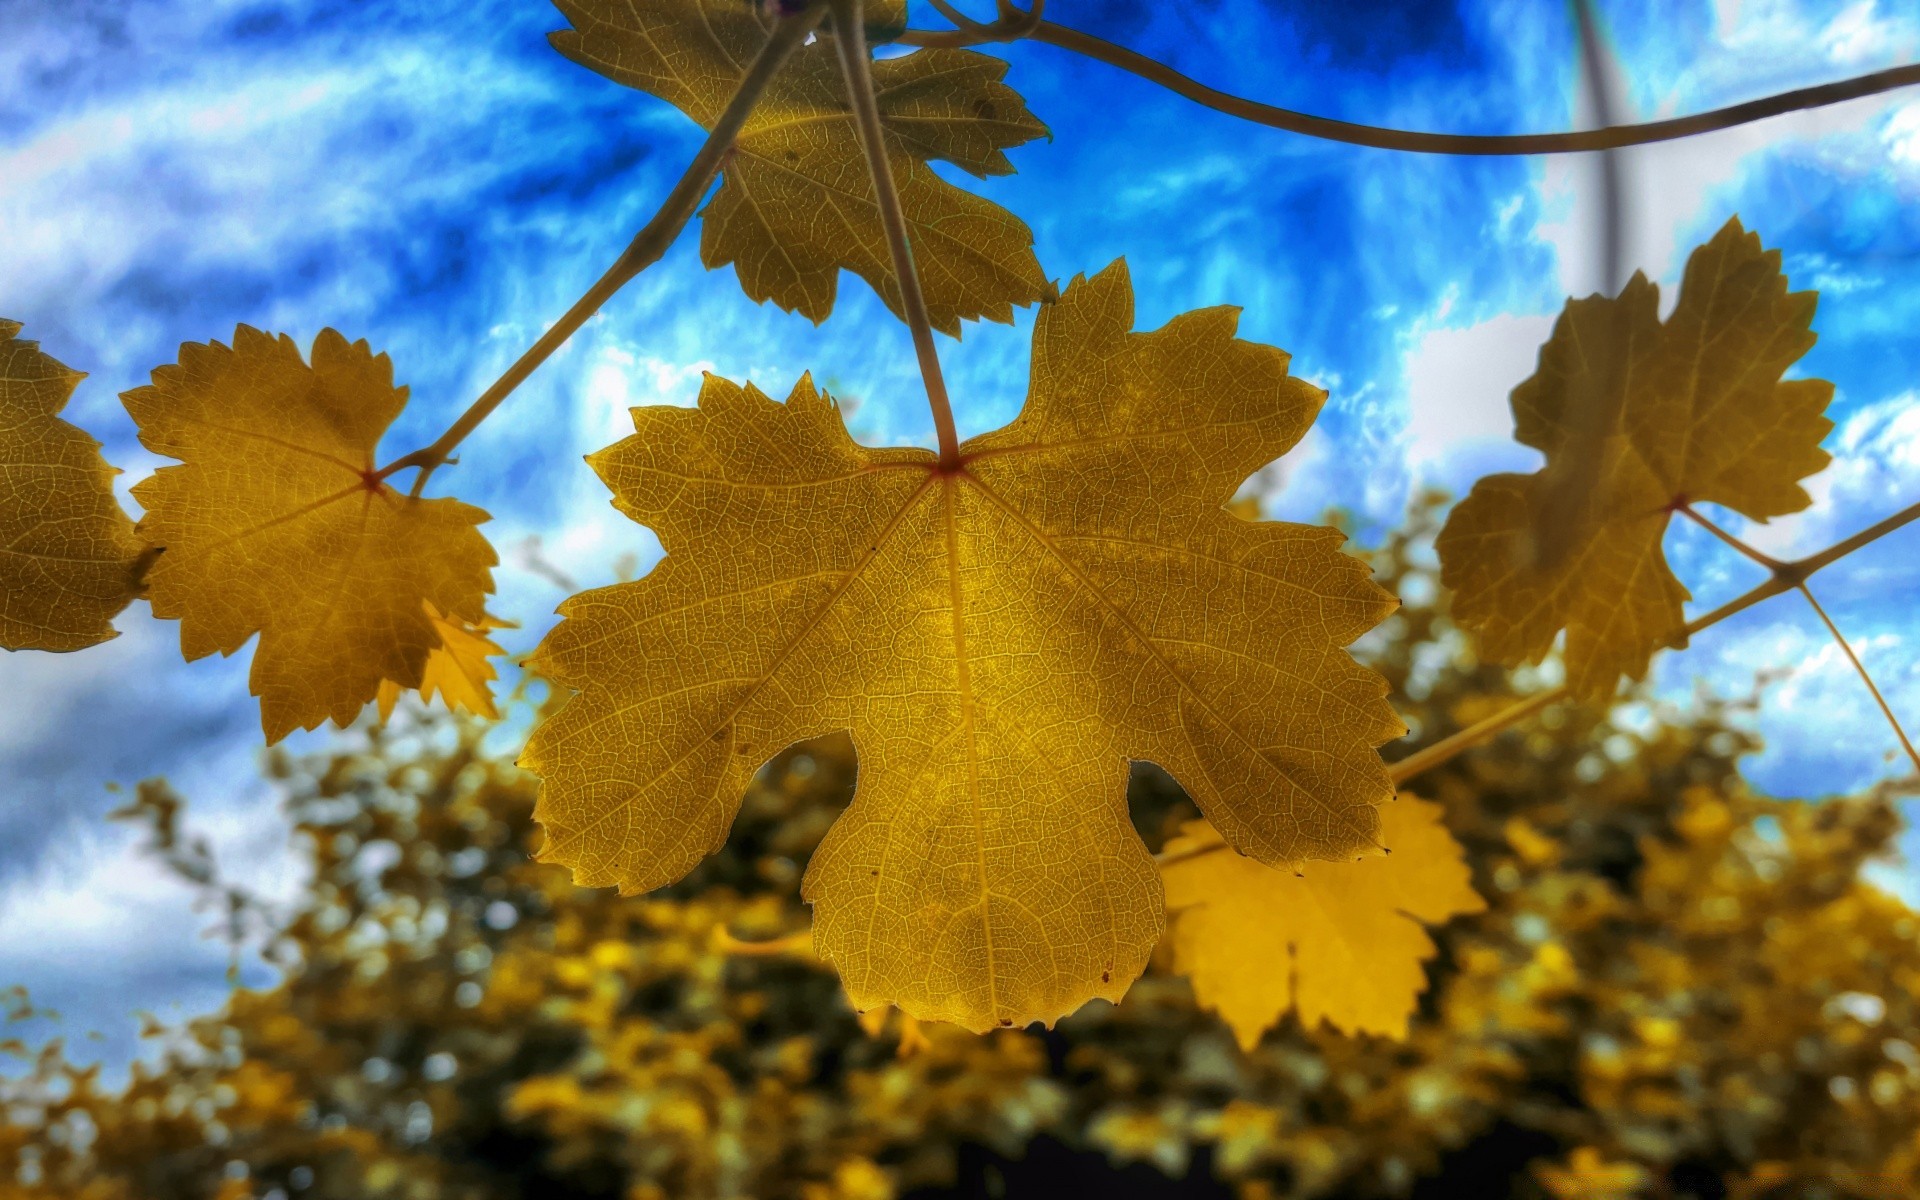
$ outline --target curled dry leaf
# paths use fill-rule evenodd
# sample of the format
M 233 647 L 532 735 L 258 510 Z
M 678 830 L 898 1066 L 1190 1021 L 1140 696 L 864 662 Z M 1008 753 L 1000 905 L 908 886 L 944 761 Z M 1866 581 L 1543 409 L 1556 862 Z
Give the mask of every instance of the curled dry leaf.
M 1658 288 L 1638 272 L 1617 297 L 1570 300 L 1540 354 L 1538 369 L 1512 395 L 1517 440 L 1546 453 L 1546 468 L 1532 475 L 1500 474 L 1483 478 L 1450 517 L 1437 542 L 1445 585 L 1454 590 L 1453 618 L 1473 632 L 1484 654 L 1504 664 L 1541 660 L 1564 629 L 1568 686 L 1581 698 L 1610 697 L 1622 675 L 1641 678 L 1654 651 L 1682 639 L 1687 592 L 1665 562 L 1661 540 L 1677 507 L 1694 501 L 1721 504 L 1757 521 L 1797 511 L 1811 503 L 1798 481 L 1824 467 L 1830 458 L 1818 445 L 1832 425 L 1823 414 L 1834 389 L 1824 380 L 1782 380 L 1782 374 L 1812 346 L 1816 292 L 1788 292 L 1779 257 L 1734 218 L 1690 257 L 1673 314 L 1660 321 Z M 1601 413 L 1598 468 L 1580 469 L 1575 415 Z M 1542 504 L 1557 508 L 1555 554 L 1537 553 Z M 1583 495 L 1568 498 L 1558 484 L 1574 472 L 1593 478 Z
M 1404 1039 L 1435 946 L 1423 926 L 1484 909 L 1459 845 L 1446 830 L 1437 804 L 1404 796 L 1382 810 L 1382 840 L 1391 855 L 1366 857 L 1354 862 L 1306 864 L 1299 875 L 1264 865 L 1221 846 L 1218 834 L 1204 821 L 1189 822 L 1165 848 L 1162 872 L 1171 919 L 1174 970 L 1191 978 L 1198 1002 L 1219 1012 L 1247 1049 L 1292 1009 L 1309 1028 L 1322 1021 L 1349 1034 L 1371 1033 Z
M 1380 680 L 1343 649 L 1393 607 L 1333 529 L 1244 520 L 1224 508 L 1240 483 L 1304 435 L 1325 394 L 1288 375 L 1283 351 L 1235 339 L 1234 309 L 1193 311 L 1153 333 L 1132 333 L 1132 288 L 1120 262 L 1040 311 L 1027 406 L 1015 423 L 967 442 L 954 471 L 920 448 L 864 448 L 850 438 L 836 406 L 803 377 L 785 404 L 710 375 L 696 408 L 636 408 L 636 435 L 591 458 L 624 513 L 656 530 L 667 555 L 645 579 L 576 595 L 536 655 L 549 678 L 580 693 L 534 733 L 522 761 L 545 779 L 536 814 L 548 834 L 541 858 L 573 867 L 577 883 L 642 891 L 675 881 L 723 842 L 753 772 L 785 745 L 850 729 L 859 755 L 859 791 L 814 855 L 804 881 L 819 953 L 837 967 L 857 1009 L 894 1003 L 915 1017 L 981 1029 L 1057 1018 L 1094 996 L 1118 998 L 1143 966 L 1163 925 L 1159 875 L 1126 814 L 1129 760 L 1153 760 L 1179 780 L 1235 847 L 1268 863 L 1347 857 L 1374 844 L 1378 805 L 1392 792 L 1375 747 L 1402 732 Z
M 18 338 L 20 323 L 0 319 L 0 648 L 63 651 L 82 649 L 116 636 L 110 620 L 138 593 L 137 569 L 142 548 L 132 523 L 113 497 L 112 480 L 117 472 L 102 459 L 97 441 L 59 416 L 83 376 L 41 351 L 37 342 Z
M 406 402 L 406 389 L 393 387 L 390 360 L 328 328 L 315 339 L 310 367 L 290 337 L 275 337 L 242 325 L 231 348 L 218 342 L 183 344 L 179 363 L 155 369 L 152 383 L 123 395 L 146 447 L 183 464 L 162 468 L 133 490 L 146 511 L 138 531 L 165 551 L 149 574 L 149 596 L 156 616 L 180 620 L 184 657 L 234 653 L 257 632 L 260 636 L 249 676 L 269 742 L 330 718 L 344 726 L 391 680 L 403 689 L 421 687 L 429 656 L 444 643 L 432 613 L 479 628 L 496 556 L 476 527 L 487 514 L 454 499 L 411 499 L 375 477 L 375 445 Z
M 833 47 L 823 37 L 797 51 L 770 85 L 737 140 L 718 191 L 703 213 L 702 258 L 709 268 L 733 263 L 747 295 L 822 322 L 831 312 L 841 268 L 860 274 L 899 315 L 901 309 L 889 251 Z M 980 177 L 1013 172 L 1003 150 L 1048 134 L 1017 93 L 1002 83 L 1006 62 L 974 51 L 929 49 L 874 62 L 872 70 L 891 162 L 933 325 L 957 337 L 961 321 L 983 317 L 1010 322 L 1012 305 L 1029 305 L 1049 292 L 1026 225 L 1004 209 L 945 182 L 927 164 L 941 159 Z M 710 129 L 769 35 L 758 6 L 736 0 L 555 0 L 573 26 L 550 38 L 560 53 L 610 78 L 660 97 Z M 903 3 L 868 4 L 869 20 L 881 26 L 905 26 Z

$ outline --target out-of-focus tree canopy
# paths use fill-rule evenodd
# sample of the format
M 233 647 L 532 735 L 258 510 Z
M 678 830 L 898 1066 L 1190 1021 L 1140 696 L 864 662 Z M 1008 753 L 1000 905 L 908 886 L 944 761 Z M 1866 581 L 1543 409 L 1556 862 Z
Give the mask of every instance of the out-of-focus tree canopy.
M 7 1046 L 20 1060 L 0 1087 L 0 1200 L 365 1197 L 430 1200 L 554 1197 L 878 1200 L 926 1187 L 1023 1192 L 1021 1158 L 1036 1138 L 1159 1169 L 1173 1194 L 1203 1194 L 1210 1174 L 1242 1196 L 1893 1197 L 1920 1191 L 1920 920 L 1860 874 L 1898 829 L 1888 795 L 1785 801 L 1755 795 L 1736 770 L 1750 743 L 1709 704 L 1681 722 L 1628 721 L 1569 706 L 1421 778 L 1420 792 L 1441 804 L 1489 908 L 1437 928 L 1430 987 L 1405 1042 L 1283 1023 L 1247 1054 L 1161 957 L 1119 1006 L 1094 1003 L 1050 1030 L 968 1033 L 851 1012 L 834 977 L 807 953 L 800 872 L 853 786 L 849 743 L 828 739 L 782 754 L 756 780 L 725 849 L 676 886 L 637 900 L 571 886 L 564 871 L 531 863 L 533 780 L 479 746 L 479 733 L 424 721 L 317 760 L 272 759 L 314 874 L 294 908 L 280 912 L 225 887 L 165 785 L 144 784 L 129 814 L 151 826 L 156 853 L 217 900 L 237 932 L 264 935 L 283 979 L 179 1030 L 154 1030 L 155 1054 L 120 1088 L 68 1063 L 60 1044 Z M 1375 557 L 1381 582 L 1408 604 L 1361 647 L 1391 682 L 1419 747 L 1504 705 L 1525 680 L 1472 661 L 1442 613 L 1427 509 Z M 1133 781 L 1134 820 L 1156 851 L 1195 810 L 1159 773 L 1142 768 Z

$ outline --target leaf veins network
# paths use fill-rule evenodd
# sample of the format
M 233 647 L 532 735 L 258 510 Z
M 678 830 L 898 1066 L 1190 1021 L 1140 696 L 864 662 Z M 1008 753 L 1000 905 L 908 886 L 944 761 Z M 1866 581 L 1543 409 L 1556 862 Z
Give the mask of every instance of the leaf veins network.
M 257 632 L 260 638 L 249 676 L 269 742 L 329 719 L 345 725 L 390 681 L 404 689 L 421 687 L 429 655 L 444 644 L 435 617 L 485 629 L 494 553 L 476 527 L 488 515 L 454 499 L 409 499 L 379 480 L 373 462 L 378 439 L 406 403 L 407 389 L 393 387 L 391 360 L 327 328 L 315 339 L 310 367 L 293 341 L 241 325 L 232 346 L 184 343 L 178 363 L 155 369 L 152 383 L 123 395 L 147 448 L 177 460 L 134 488 L 146 511 L 138 530 L 165 551 L 148 577 L 154 615 L 181 620 L 182 653 L 190 661 L 214 652 L 232 654 Z
M 1234 847 L 1268 864 L 1353 855 L 1375 845 L 1376 807 L 1393 792 L 1375 747 L 1402 732 L 1379 678 L 1343 649 L 1393 607 L 1332 529 L 1239 519 L 1224 508 L 1240 484 L 1305 434 L 1325 394 L 1288 375 L 1283 351 L 1235 339 L 1235 309 L 1193 311 L 1152 333 L 1132 333 L 1132 288 L 1120 262 L 1040 310 L 1027 405 L 1013 424 L 966 442 L 954 471 L 920 448 L 864 448 L 850 438 L 835 404 L 803 377 L 785 403 L 710 376 L 696 408 L 636 408 L 634 436 L 591 458 L 624 513 L 656 530 L 667 555 L 645 579 L 576 595 L 536 656 L 554 680 L 580 693 L 534 733 L 522 762 L 545 779 L 536 814 L 548 834 L 541 858 L 572 867 L 577 883 L 641 891 L 676 881 L 723 841 L 754 770 L 789 743 L 850 729 L 859 757 L 858 793 L 815 854 L 804 881 L 819 952 L 838 967 L 856 1008 L 895 1003 L 914 1016 L 981 1029 L 1057 1018 L 1094 996 L 1118 998 L 1141 969 L 1163 926 L 1160 876 L 1126 815 L 1129 760 L 1153 760 L 1179 780 Z

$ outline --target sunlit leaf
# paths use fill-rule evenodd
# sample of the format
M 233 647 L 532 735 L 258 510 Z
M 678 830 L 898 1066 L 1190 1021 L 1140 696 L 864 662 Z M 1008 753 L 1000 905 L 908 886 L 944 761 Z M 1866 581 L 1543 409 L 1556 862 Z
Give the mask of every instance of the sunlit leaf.
M 1401 732 L 1379 678 L 1343 650 L 1393 607 L 1333 529 L 1245 520 L 1225 510 L 1238 485 L 1305 434 L 1325 394 L 1289 375 L 1283 351 L 1234 339 L 1237 313 L 1224 307 L 1185 314 L 1155 333 L 1132 333 L 1132 286 L 1118 263 L 1040 312 L 1027 407 L 1013 424 L 965 443 L 960 470 L 947 471 L 924 449 L 868 449 L 851 440 L 835 405 L 803 378 L 785 403 L 709 376 L 696 408 L 636 408 L 636 435 L 592 458 L 622 512 L 656 529 L 667 556 L 645 579 L 577 595 L 538 654 L 551 678 L 582 693 L 535 733 L 523 761 L 546 779 L 537 815 L 549 834 L 542 858 L 573 867 L 577 883 L 642 891 L 677 880 L 723 841 L 755 769 L 798 740 L 850 729 L 860 757 L 858 794 L 812 858 L 805 883 L 818 951 L 838 967 L 856 1008 L 895 1003 L 913 1016 L 981 1028 L 1057 1018 L 1093 996 L 1118 997 L 1142 967 L 1162 928 L 1160 879 L 1124 807 L 1129 760 L 1153 760 L 1177 778 L 1236 847 L 1270 864 L 1345 857 L 1373 846 L 1378 804 L 1392 792 L 1375 747 Z
M 138 531 L 165 551 L 148 577 L 154 614 L 181 621 L 182 651 L 190 661 L 214 652 L 230 655 L 259 633 L 250 679 L 269 742 L 330 718 L 346 725 L 389 679 L 404 689 L 421 686 L 429 656 L 443 641 L 428 607 L 475 627 L 482 623 L 495 555 L 476 527 L 487 514 L 454 499 L 411 499 L 375 477 L 374 447 L 406 402 L 406 389 L 392 386 L 390 360 L 328 328 L 315 339 L 310 367 L 289 336 L 274 337 L 242 325 L 231 346 L 184 343 L 178 363 L 155 369 L 152 383 L 123 396 L 147 448 L 183 462 L 160 470 L 133 490 L 146 511 Z
M 0 648 L 64 651 L 80 649 L 116 636 L 110 620 L 137 594 L 136 566 L 142 549 L 131 522 L 113 497 L 112 478 L 117 472 L 101 459 L 98 442 L 59 416 L 83 376 L 43 352 L 35 341 L 19 339 L 20 323 L 0 319 Z

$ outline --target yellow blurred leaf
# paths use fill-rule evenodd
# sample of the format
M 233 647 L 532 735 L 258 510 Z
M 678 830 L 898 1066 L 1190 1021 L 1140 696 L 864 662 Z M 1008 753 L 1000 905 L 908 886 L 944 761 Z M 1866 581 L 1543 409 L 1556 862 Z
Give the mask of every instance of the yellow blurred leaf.
M 412 499 L 374 478 L 375 444 L 406 402 L 406 389 L 392 386 L 390 360 L 328 328 L 316 338 L 309 367 L 290 337 L 277 338 L 242 325 L 232 345 L 184 343 L 178 364 L 155 369 L 152 383 L 123 395 L 145 446 L 184 464 L 162 468 L 133 490 L 146 511 L 138 532 L 165 551 L 147 576 L 154 614 L 181 621 L 182 652 L 190 661 L 212 653 L 232 654 L 259 632 L 250 678 L 269 742 L 331 718 L 344 726 L 391 679 L 403 688 L 421 687 L 429 654 L 443 642 L 427 606 L 473 626 L 481 625 L 495 554 L 475 527 L 487 514 L 454 499 Z
M 117 636 L 110 621 L 137 593 L 136 566 L 142 549 L 131 522 L 113 497 L 112 480 L 117 472 L 102 460 L 97 440 L 58 417 L 83 376 L 41 351 L 37 342 L 17 338 L 21 324 L 0 319 L 0 579 L 0 648 L 63 651 L 82 649 Z
M 710 269 L 733 263 L 747 295 L 822 322 L 830 314 L 841 268 L 860 274 L 898 314 L 900 305 L 887 245 L 829 33 L 824 28 L 816 41 L 798 50 L 768 87 L 736 142 L 719 190 L 703 212 L 702 259 Z M 1011 320 L 1011 306 L 1033 303 L 1049 291 L 1027 226 L 1006 210 L 943 181 L 927 164 L 941 159 L 980 177 L 1012 173 L 1003 150 L 1048 134 L 1004 83 L 1005 61 L 967 50 L 926 49 L 874 62 L 871 66 L 890 159 L 934 326 L 957 336 L 963 319 Z M 671 102 L 704 127 L 713 126 L 769 32 L 758 5 L 731 0 L 555 0 L 573 26 L 550 36 L 559 52 L 603 75 Z M 869 4 L 868 22 L 883 27 L 905 26 L 904 3 Z
M 642 891 L 675 881 L 722 843 L 756 768 L 792 742 L 849 729 L 859 754 L 858 793 L 813 856 L 802 888 L 815 907 L 814 945 L 838 968 L 856 1009 L 892 1002 L 914 1016 L 978 1029 L 1056 1019 L 1095 995 L 1117 999 L 1143 966 L 1163 925 L 1159 875 L 1126 814 L 1129 759 L 1166 767 L 1237 847 L 1270 863 L 1350 856 L 1371 846 L 1390 783 L 1374 748 L 1402 731 L 1380 679 L 1343 649 L 1393 607 L 1333 529 L 1239 519 L 1223 508 L 1242 481 L 1305 434 L 1325 394 L 1288 375 L 1284 352 L 1235 339 L 1236 312 L 1222 307 L 1182 315 L 1155 333 L 1135 333 L 1127 269 L 1119 262 L 1042 309 L 1035 326 L 1031 393 L 1016 422 L 966 442 L 954 471 L 920 448 L 866 449 L 850 438 L 835 405 L 803 377 L 785 404 L 709 375 L 696 408 L 636 408 L 636 435 L 591 458 L 624 513 L 656 530 L 667 555 L 645 579 L 576 595 L 536 656 L 552 680 L 581 692 L 535 732 L 521 761 L 545 778 L 536 816 L 548 833 L 541 859 L 573 867 L 576 883 Z
M 477 626 L 446 618 L 428 601 L 422 601 L 441 643 L 429 653 L 417 690 L 423 702 L 430 703 L 437 692 L 450 711 L 466 711 L 494 721 L 499 717 L 488 685 L 497 678 L 497 670 L 488 659 L 503 654 L 505 650 L 485 636 L 485 632 L 514 626 L 485 614 Z M 376 698 L 380 721 L 388 721 L 401 693 L 407 689 L 392 679 L 382 679 Z
M 1249 1050 L 1288 1010 L 1296 1008 L 1305 1027 L 1324 1021 L 1347 1033 L 1373 1033 L 1404 1039 L 1417 998 L 1426 986 L 1424 963 L 1436 950 L 1423 925 L 1484 909 L 1459 846 L 1443 826 L 1439 805 L 1405 796 L 1382 809 L 1382 840 L 1391 853 L 1354 862 L 1307 864 L 1300 875 L 1267 866 L 1231 851 L 1205 821 L 1190 821 L 1162 853 L 1176 971 L 1191 977 L 1198 1002 L 1219 1012 Z
M 1682 635 L 1687 593 L 1664 559 L 1661 540 L 1678 506 L 1702 501 L 1723 505 L 1757 521 L 1797 511 L 1811 502 L 1797 481 L 1823 468 L 1830 458 L 1818 445 L 1832 425 L 1822 414 L 1834 390 L 1825 381 L 1780 378 L 1816 341 L 1811 329 L 1817 293 L 1788 293 L 1778 251 L 1769 251 L 1734 218 L 1690 257 L 1674 312 L 1661 322 L 1658 289 L 1637 272 L 1618 297 L 1570 300 L 1541 353 L 1537 371 L 1512 393 L 1517 440 L 1544 452 L 1548 465 L 1533 475 L 1499 474 L 1481 479 L 1450 517 L 1438 540 L 1445 585 L 1455 591 L 1453 618 L 1474 633 L 1484 654 L 1503 663 L 1541 660 L 1564 629 L 1568 686 L 1579 696 L 1599 700 L 1612 694 L 1621 675 L 1642 678 L 1652 653 Z M 1550 502 L 1564 511 L 1552 556 L 1540 553 L 1538 508 Z M 1593 439 L 1572 437 L 1578 419 L 1590 422 L 1600 413 L 1597 469 L 1590 460 Z M 1575 472 L 1593 479 L 1585 494 L 1568 499 L 1557 485 Z

